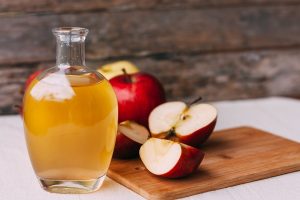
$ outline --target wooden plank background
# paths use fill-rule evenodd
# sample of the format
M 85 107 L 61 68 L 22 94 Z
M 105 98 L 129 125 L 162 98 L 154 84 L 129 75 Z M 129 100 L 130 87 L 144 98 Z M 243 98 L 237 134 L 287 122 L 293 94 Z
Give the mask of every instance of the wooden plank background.
M 168 99 L 186 99 L 201 95 L 207 100 L 215 100 L 249 98 L 276 95 L 299 96 L 300 70 L 300 0 L 230 0 L 226 1 L 216 0 L 189 0 L 185 1 L 173 0 L 152 1 L 144 0 L 114 0 L 110 1 L 100 0 L 85 1 L 81 0 L 72 1 L 44 0 L 0 0 L 0 114 L 15 113 L 11 105 L 20 103 L 22 97 L 19 92 L 28 74 L 37 69 L 53 66 L 55 55 L 55 40 L 51 32 L 52 27 L 65 26 L 83 26 L 90 29 L 87 42 L 87 58 L 90 66 L 95 67 L 114 60 L 127 59 L 132 61 L 145 71 L 154 74 L 162 81 L 167 92 Z

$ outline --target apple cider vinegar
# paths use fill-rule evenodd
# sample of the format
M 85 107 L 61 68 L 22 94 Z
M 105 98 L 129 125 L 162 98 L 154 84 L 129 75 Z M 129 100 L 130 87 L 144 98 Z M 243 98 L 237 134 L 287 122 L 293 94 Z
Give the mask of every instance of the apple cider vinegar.
M 70 90 L 66 95 L 57 93 L 59 87 L 53 87 L 55 91 L 50 91 L 51 87 L 46 82 L 47 76 L 44 81 L 34 81 L 30 87 L 24 98 L 24 110 L 25 130 L 27 134 L 28 148 L 32 161 L 33 166 L 36 172 L 37 176 L 47 179 L 58 179 L 62 180 L 79 179 L 94 179 L 105 174 L 108 168 L 114 148 L 115 136 L 117 125 L 116 119 L 117 105 L 114 94 L 106 80 L 98 81 L 93 78 L 81 77 L 69 77 L 70 86 L 64 90 Z M 54 75 L 57 76 L 65 76 L 63 75 Z
M 64 33 L 74 34 L 75 39 L 71 38 L 66 41 L 62 41 L 58 48 L 68 48 L 58 50 L 58 60 L 57 67 L 51 68 L 45 71 L 36 78 L 32 82 L 26 90 L 23 100 L 23 108 L 24 126 L 27 145 L 33 168 L 40 182 L 44 189 L 51 192 L 64 193 L 83 193 L 95 191 L 100 187 L 108 169 L 113 153 L 116 138 L 118 113 L 116 96 L 109 82 L 98 73 L 85 67 L 84 63 L 76 53 L 82 53 L 82 51 L 76 51 L 81 45 L 76 46 L 81 37 L 77 38 L 78 31 L 82 31 L 81 29 L 67 28 L 67 30 L 55 30 L 58 35 L 69 36 Z M 76 44 L 72 43 L 64 46 L 68 41 L 72 41 Z M 84 64 L 69 66 L 68 63 L 78 64 Z M 73 50 L 67 49 L 72 47 L 74 45 Z M 75 31 L 70 33 L 67 31 Z M 66 38 L 62 37 L 59 40 Z

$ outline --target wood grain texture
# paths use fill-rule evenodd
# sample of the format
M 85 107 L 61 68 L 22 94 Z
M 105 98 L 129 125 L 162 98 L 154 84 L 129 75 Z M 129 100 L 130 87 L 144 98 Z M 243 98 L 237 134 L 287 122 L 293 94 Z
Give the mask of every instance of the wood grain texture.
M 290 96 L 294 94 L 300 94 L 300 88 L 297 86 L 300 85 L 300 51 L 295 49 L 286 51 L 282 50 L 276 51 L 254 51 L 200 55 L 189 56 L 185 55 L 179 55 L 163 57 L 155 57 L 133 60 L 141 69 L 154 75 L 162 82 L 167 93 L 167 97 L 171 100 L 184 100 L 189 101 L 200 96 L 209 101 L 237 99 L 255 98 L 265 96 L 275 96 L 277 95 Z
M 65 1 L 57 0 L 0 0 L 0 12 L 54 12 L 58 13 L 62 12 L 91 11 L 97 10 L 122 11 L 142 9 L 181 9 L 190 8 L 213 7 L 231 6 L 266 5 L 277 5 L 296 4 L 300 3 L 300 0 L 225 0 L 184 0 L 186 1 L 178 0 L 151 0 L 153 1 L 145 0 L 109 0 L 111 1 L 103 0 L 63 0 Z
M 293 50 L 261 51 L 256 51 L 236 52 L 201 55 L 164 55 L 166 54 L 129 59 L 134 63 L 143 71 L 154 75 L 162 82 L 169 100 L 184 100 L 188 101 L 201 95 L 207 101 L 253 98 L 257 97 L 278 95 L 291 96 L 295 96 L 300 93 L 300 49 Z M 19 92 L 22 88 L 26 79 L 29 74 L 38 68 L 44 69 L 54 66 L 54 63 L 38 63 L 30 65 L 6 65 L 0 66 L 0 114 L 16 113 L 16 111 L 12 109 L 12 105 L 21 103 L 22 96 Z M 93 68 L 115 60 L 107 61 L 100 60 L 96 61 L 89 61 L 87 65 Z
M 274 7 L 258 7 L 213 9 L 197 10 L 199 9 L 142 11 L 122 12 L 102 12 L 71 14 L 58 14 L 3 16 L 0 19 L 0 64 L 29 63 L 34 62 L 49 61 L 54 59 L 55 40 L 51 32 L 51 28 L 61 26 L 83 26 L 89 28 L 90 32 L 87 42 L 87 59 L 100 59 L 117 57 L 153 55 L 163 53 L 176 53 L 195 54 L 206 52 L 234 51 L 247 49 L 278 48 L 300 46 L 300 31 L 299 24 L 300 18 L 299 5 L 294 6 Z
M 241 128 L 230 129 L 214 133 L 207 144 L 202 149 L 206 154 L 204 160 L 197 173 L 191 176 L 180 179 L 166 179 L 157 177 L 149 173 L 144 167 L 140 160 L 129 160 L 125 161 L 119 160 L 113 160 L 109 170 L 108 176 L 148 199 L 175 199 L 214 190 L 254 181 L 284 174 L 300 170 L 300 144 L 256 129 L 247 127 L 239 127 Z
M 31 68 L 31 66 L 29 65 L 19 65 L 15 66 L 0 66 L 0 115 L 6 114 L 17 113 L 18 109 L 15 108 L 15 105 L 21 105 L 22 103 L 22 92 L 24 85 L 25 82 L 27 78 L 36 68 Z

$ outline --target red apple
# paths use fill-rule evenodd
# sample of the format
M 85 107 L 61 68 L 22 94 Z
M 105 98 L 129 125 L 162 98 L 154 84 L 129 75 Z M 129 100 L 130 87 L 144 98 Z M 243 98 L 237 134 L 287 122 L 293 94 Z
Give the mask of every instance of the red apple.
M 150 134 L 146 128 L 132 121 L 125 121 L 121 123 L 120 123 L 118 127 L 118 131 L 116 141 L 113 157 L 116 158 L 126 159 L 131 158 L 137 157 L 139 150 L 140 146 L 147 140 Z
M 168 140 L 155 138 L 151 138 L 144 143 L 140 149 L 140 156 L 142 161 L 147 169 L 152 173 L 156 175 L 168 178 L 178 178 L 186 176 L 196 171 L 203 159 L 204 153 L 200 150 L 191 146 L 176 142 Z
M 29 75 L 29 76 L 26 80 L 24 87 L 24 89 L 23 87 L 21 91 L 20 89 L 20 93 L 23 95 L 25 90 L 27 89 L 30 84 L 42 71 L 43 70 L 39 70 L 37 71 L 36 71 Z M 15 107 L 21 116 L 23 115 L 23 106 L 21 105 L 15 105 Z
M 152 137 L 164 138 L 181 142 L 191 146 L 198 147 L 207 140 L 213 131 L 216 124 L 217 116 L 217 111 L 212 105 L 206 104 L 199 104 L 188 106 L 185 103 L 177 101 L 179 102 L 170 102 L 162 104 L 154 109 L 151 113 L 149 117 L 149 127 Z
M 163 88 L 157 79 L 151 75 L 144 73 L 139 72 L 132 74 L 125 74 L 117 76 L 109 80 L 116 94 L 118 100 L 119 116 L 118 121 L 121 122 L 127 120 L 131 120 L 148 127 L 148 118 L 151 111 L 157 106 L 165 102 L 165 96 Z
M 123 71 L 121 70 L 125 69 L 128 74 L 130 74 L 135 73 L 139 71 L 138 67 L 136 66 L 132 63 L 128 61 L 124 60 L 123 61 L 119 61 L 111 63 L 106 64 L 97 69 L 97 71 L 101 73 L 107 80 L 109 80 L 114 77 L 119 75 L 123 74 Z
M 36 71 L 30 75 L 27 79 L 25 83 L 25 91 L 27 89 L 30 84 L 42 71 L 43 70 L 38 70 Z

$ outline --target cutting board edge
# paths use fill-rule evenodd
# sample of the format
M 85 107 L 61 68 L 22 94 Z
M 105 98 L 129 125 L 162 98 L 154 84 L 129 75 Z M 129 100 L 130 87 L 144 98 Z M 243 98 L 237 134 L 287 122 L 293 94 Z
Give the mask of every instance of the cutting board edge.
M 270 178 L 280 176 L 291 173 L 295 172 L 300 171 L 300 162 L 293 166 L 289 166 L 283 169 L 283 168 L 274 169 L 270 172 L 268 173 L 276 173 L 276 175 L 271 175 L 267 177 L 266 176 L 266 172 L 260 174 L 256 174 L 257 178 L 251 178 L 249 177 L 245 182 L 245 177 L 248 177 L 243 175 L 243 179 L 233 179 L 229 181 L 222 185 L 220 185 L 211 189 L 204 190 L 200 191 L 199 190 L 190 192 L 189 196 L 195 195 L 218 190 L 245 184 Z M 172 191 L 169 192 L 165 192 L 162 194 L 149 194 L 146 192 L 141 193 L 135 192 L 138 194 L 142 196 L 147 199 L 160 200 L 171 200 L 175 198 L 171 196 L 175 193 Z M 174 192 L 176 193 L 176 198 L 180 198 L 189 197 L 185 195 L 187 194 L 181 193 L 183 194 Z M 281 172 L 276 172 L 278 171 L 283 171 Z
M 107 176 L 123 186 L 129 189 L 135 193 L 147 199 L 150 199 L 150 197 L 146 191 L 141 189 L 142 188 L 137 187 L 134 185 L 130 184 L 130 181 L 126 180 L 127 179 L 119 176 L 118 177 L 117 179 L 116 176 L 117 176 L 115 172 L 109 171 L 108 170 Z
M 254 179 L 252 174 L 250 174 L 233 179 L 229 181 L 225 181 L 225 183 L 220 185 L 214 186 L 208 189 L 199 190 L 199 188 L 195 188 L 194 191 L 192 190 L 189 195 L 181 191 L 173 191 L 161 193 L 152 193 L 143 189 L 137 185 L 132 185 L 130 181 L 127 179 L 112 171 L 108 171 L 108 176 L 117 182 L 121 184 L 134 192 L 147 199 L 157 199 L 155 200 L 168 199 L 181 198 L 216 190 L 235 186 L 247 183 L 261 180 L 294 172 L 300 171 L 300 162 L 292 165 L 273 169 L 272 170 L 259 172 L 258 174 L 254 174 L 256 176 Z M 214 131 L 214 134 L 218 134 L 218 132 L 229 132 L 238 130 L 239 131 L 259 131 L 277 137 L 287 140 L 291 142 L 300 144 L 296 141 L 285 138 L 264 130 L 250 126 L 240 126 L 238 127 L 232 127 L 216 131 Z M 274 175 L 267 175 L 270 173 L 274 173 Z

